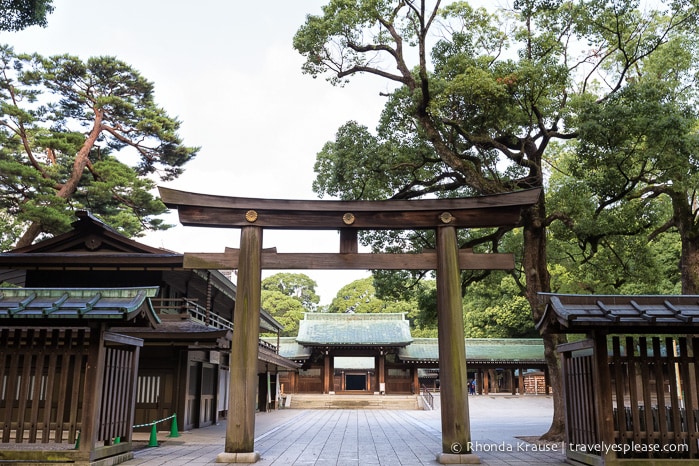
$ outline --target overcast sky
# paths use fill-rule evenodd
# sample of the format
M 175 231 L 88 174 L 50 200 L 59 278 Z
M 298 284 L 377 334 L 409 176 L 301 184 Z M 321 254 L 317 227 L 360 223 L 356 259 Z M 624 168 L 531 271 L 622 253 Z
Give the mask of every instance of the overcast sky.
M 302 57 L 292 49 L 292 37 L 309 13 L 318 14 L 324 1 L 316 0 L 269 0 L 262 2 L 191 0 L 124 0 L 117 2 L 86 0 L 54 0 L 55 12 L 49 16 L 47 28 L 32 28 L 16 33 L 0 33 L 0 42 L 13 45 L 16 51 L 46 55 L 69 53 L 85 59 L 91 56 L 112 55 L 131 65 L 154 83 L 157 103 L 183 122 L 180 134 L 187 145 L 202 146 L 198 157 L 186 166 L 185 173 L 167 187 L 202 193 L 246 197 L 304 199 L 317 198 L 311 189 L 315 155 L 345 121 L 356 120 L 373 130 L 384 102 L 378 93 L 389 90 L 382 80 L 365 77 L 343 88 L 335 88 L 322 79 L 314 79 L 301 73 Z M 223 252 L 224 247 L 238 247 L 240 231 L 184 227 L 178 224 L 176 228 L 140 239 L 145 243 L 181 252 Z M 265 231 L 264 247 L 277 247 L 279 252 L 338 252 L 338 232 L 289 232 Z M 354 271 L 301 271 L 316 280 L 322 303 L 329 303 L 340 287 L 369 273 Z M 171 215 L 168 221 L 177 223 L 176 215 Z

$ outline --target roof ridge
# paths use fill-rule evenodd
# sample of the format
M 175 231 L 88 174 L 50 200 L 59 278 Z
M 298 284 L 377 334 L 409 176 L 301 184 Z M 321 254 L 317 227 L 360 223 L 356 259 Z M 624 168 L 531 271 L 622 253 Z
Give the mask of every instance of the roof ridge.
M 325 320 L 401 320 L 405 320 L 405 313 L 335 313 L 323 312 L 319 313 L 315 312 L 304 313 L 304 319 L 309 321 L 314 320 L 318 321 Z

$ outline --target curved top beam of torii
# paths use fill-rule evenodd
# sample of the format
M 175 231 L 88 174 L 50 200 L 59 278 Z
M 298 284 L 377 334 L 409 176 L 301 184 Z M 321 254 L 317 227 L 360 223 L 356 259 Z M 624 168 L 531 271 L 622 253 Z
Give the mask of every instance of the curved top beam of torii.
M 265 269 L 351 269 L 368 270 L 375 269 L 396 270 L 437 269 L 437 255 L 435 251 L 426 250 L 418 254 L 382 254 L 358 253 L 357 232 L 362 229 L 430 229 L 442 227 L 466 228 L 515 226 L 519 223 L 522 209 L 535 204 L 541 194 L 541 189 L 469 198 L 414 200 L 358 201 L 290 200 L 260 199 L 220 196 L 191 193 L 160 187 L 161 198 L 168 207 L 178 209 L 180 222 L 187 226 L 198 226 L 238 228 L 255 227 L 274 229 L 307 230 L 340 230 L 339 253 L 279 253 L 273 248 L 262 251 L 261 266 Z M 237 269 L 240 261 L 239 249 L 226 248 L 225 253 L 185 253 L 184 267 L 196 269 Z M 513 254 L 474 254 L 471 250 L 461 249 L 458 254 L 459 267 L 463 270 L 474 269 L 511 269 L 515 266 Z
M 519 223 L 521 210 L 536 203 L 541 195 L 540 188 L 515 192 L 466 198 L 367 201 L 299 200 L 261 199 L 200 194 L 159 187 L 161 198 L 168 208 L 177 208 L 181 224 L 188 226 L 198 226 L 238 228 L 248 226 L 257 226 L 270 229 L 314 230 L 323 229 L 429 229 L 447 225 L 460 228 L 515 226 Z

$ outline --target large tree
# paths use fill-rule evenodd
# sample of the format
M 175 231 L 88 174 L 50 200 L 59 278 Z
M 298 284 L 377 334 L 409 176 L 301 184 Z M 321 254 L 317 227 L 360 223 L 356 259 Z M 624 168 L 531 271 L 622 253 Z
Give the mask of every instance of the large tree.
M 653 215 L 661 214 L 665 221 L 646 234 L 646 240 L 651 240 L 668 231 L 679 233 L 681 248 L 680 263 L 682 294 L 699 294 L 699 159 L 696 154 L 699 143 L 699 69 L 697 65 L 699 42 L 694 31 L 687 35 L 675 37 L 662 50 L 636 66 L 628 78 L 629 83 L 619 92 L 602 102 L 584 105 L 579 113 L 581 121 L 576 155 L 561 169 L 571 177 L 582 181 L 588 191 L 588 198 L 595 201 L 594 212 L 590 216 L 598 225 L 600 220 L 613 215 L 624 218 L 630 231 L 639 227 Z M 573 219 L 574 231 L 591 250 L 600 235 L 590 235 L 586 227 Z
M 331 0 L 319 15 L 309 15 L 295 36 L 294 46 L 306 59 L 303 70 L 314 76 L 326 74 L 338 85 L 357 75 L 372 74 L 395 84 L 397 90 L 390 92 L 377 135 L 368 135 L 357 125 L 347 125 L 335 144 L 329 143 L 319 157 L 319 192 L 350 198 L 444 196 L 493 193 L 545 186 L 547 147 L 555 140 L 568 141 L 577 137 L 574 116 L 579 102 L 602 102 L 625 88 L 631 70 L 666 44 L 677 30 L 694 24 L 696 12 L 691 2 L 669 2 L 674 10 L 640 9 L 637 1 L 515 1 L 513 10 L 494 14 L 459 1 L 447 4 L 442 10 L 440 0 Z M 537 321 L 543 311 L 537 293 L 551 290 L 546 251 L 546 229 L 549 221 L 543 195 L 539 202 L 524 213 L 522 220 L 524 248 L 521 262 L 526 285 L 525 294 Z M 554 393 L 561 395 L 561 390 L 555 346 L 561 340 L 551 335 L 543 337 Z M 554 418 L 546 438 L 562 438 L 564 423 L 562 399 L 555 397 Z
M 162 202 L 151 194 L 156 176 L 163 180 L 171 180 L 181 174 L 183 165 L 195 156 L 198 149 L 184 146 L 177 133 L 181 123 L 155 104 L 153 96 L 154 85 L 129 66 L 113 57 L 94 57 L 85 61 L 69 55 L 47 57 L 19 54 L 7 46 L 0 48 L 0 208 L 23 234 L 16 243 L 18 247 L 29 245 L 41 234 L 58 234 L 68 229 L 75 209 L 88 209 L 126 235 L 137 235 L 147 229 L 167 228 L 157 216 L 166 210 Z

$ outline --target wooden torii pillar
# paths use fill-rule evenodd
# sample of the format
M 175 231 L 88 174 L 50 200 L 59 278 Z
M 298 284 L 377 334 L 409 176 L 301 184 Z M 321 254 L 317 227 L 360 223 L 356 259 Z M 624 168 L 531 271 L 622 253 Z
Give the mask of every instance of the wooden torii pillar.
M 254 450 L 255 393 L 258 381 L 256 371 L 258 353 L 261 269 L 278 269 L 437 270 L 439 351 L 442 407 L 442 451 L 436 457 L 441 464 L 478 463 L 480 459 L 470 452 L 471 439 L 467 395 L 467 380 L 463 316 L 460 286 L 460 269 L 510 269 L 515 266 L 512 254 L 475 254 L 470 250 L 458 249 L 457 229 L 515 226 L 520 222 L 521 210 L 536 203 L 542 191 L 538 189 L 472 198 L 449 199 L 368 201 L 317 201 L 258 199 L 209 195 L 185 192 L 160 187 L 160 195 L 167 207 L 177 209 L 180 222 L 186 226 L 241 228 L 240 249 L 226 248 L 225 253 L 185 253 L 184 267 L 195 269 L 238 269 L 238 283 L 232 347 L 229 411 L 224 452 L 217 457 L 217 462 L 253 463 L 260 458 Z M 437 250 L 413 254 L 382 254 L 358 253 L 357 235 L 359 230 L 415 230 L 434 229 L 437 233 Z M 262 250 L 262 236 L 264 228 L 295 230 L 340 230 L 340 253 L 277 253 L 276 249 Z

